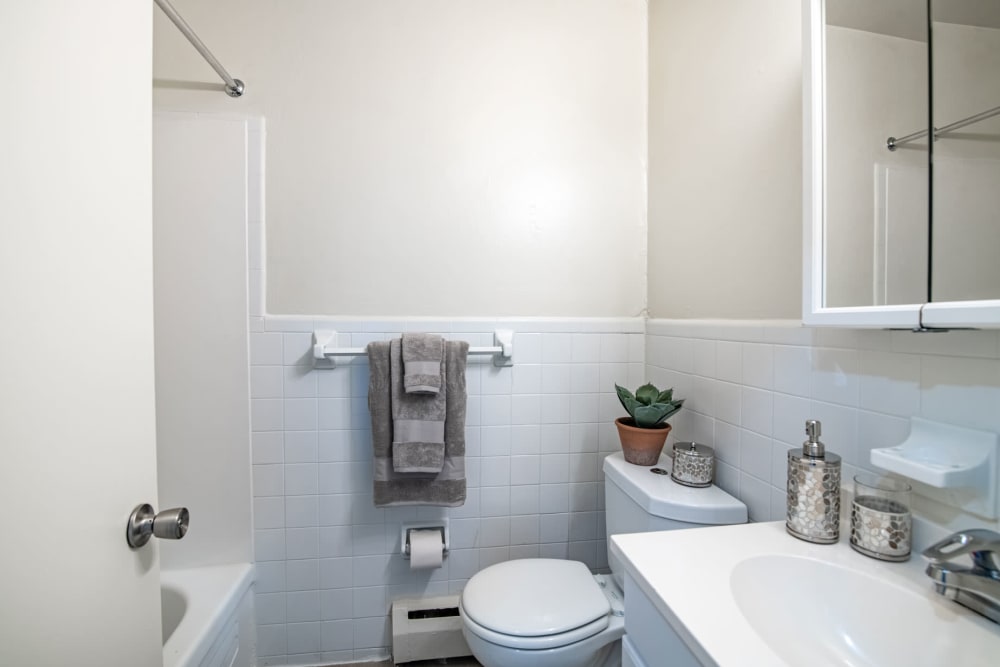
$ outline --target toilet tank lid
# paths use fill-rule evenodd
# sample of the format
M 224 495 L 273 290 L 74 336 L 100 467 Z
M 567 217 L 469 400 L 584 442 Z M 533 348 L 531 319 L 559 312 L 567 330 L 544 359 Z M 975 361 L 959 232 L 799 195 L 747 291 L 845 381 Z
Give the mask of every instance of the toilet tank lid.
M 564 633 L 608 616 L 611 610 L 610 604 L 589 569 L 582 562 L 556 559 L 520 559 L 492 565 L 474 575 L 466 584 L 462 594 L 462 606 L 467 615 L 478 624 L 494 632 L 517 637 L 539 637 Z
M 663 469 L 668 474 L 658 474 L 651 472 L 651 468 L 627 463 L 620 451 L 605 458 L 603 469 L 608 483 L 613 483 L 649 514 L 676 521 L 696 524 L 713 525 L 739 524 L 747 522 L 747 510 L 746 505 L 715 485 L 699 488 L 684 486 L 673 481 L 669 474 L 672 462 L 668 456 L 662 455 L 657 465 L 652 467 Z

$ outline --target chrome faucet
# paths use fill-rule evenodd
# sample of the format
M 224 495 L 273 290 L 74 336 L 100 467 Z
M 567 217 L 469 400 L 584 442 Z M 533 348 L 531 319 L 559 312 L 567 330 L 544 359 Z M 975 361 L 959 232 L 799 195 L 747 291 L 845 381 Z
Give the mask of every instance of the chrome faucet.
M 1000 624 L 1000 567 L 997 559 L 1000 554 L 1000 533 L 982 529 L 971 529 L 956 533 L 926 549 L 922 555 L 930 561 L 925 573 L 934 580 L 937 592 L 977 612 L 995 622 Z M 972 567 L 955 566 L 951 561 L 955 557 L 971 553 Z

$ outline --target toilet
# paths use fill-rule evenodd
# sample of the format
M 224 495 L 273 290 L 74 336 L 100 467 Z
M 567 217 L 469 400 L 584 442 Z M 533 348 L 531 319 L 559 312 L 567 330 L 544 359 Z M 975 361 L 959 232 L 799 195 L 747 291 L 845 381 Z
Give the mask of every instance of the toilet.
M 616 667 L 621 664 L 621 638 L 624 633 L 624 565 L 608 550 L 611 575 L 594 574 L 581 562 L 556 559 L 523 559 L 504 562 L 482 569 L 467 582 L 460 599 L 459 609 L 465 638 L 475 658 L 486 667 Z M 650 468 L 627 463 L 619 452 L 604 460 L 606 532 L 608 538 L 615 534 L 669 530 L 747 522 L 747 507 L 718 487 L 692 488 L 675 483 L 669 476 L 671 459 L 663 455 L 657 467 Z

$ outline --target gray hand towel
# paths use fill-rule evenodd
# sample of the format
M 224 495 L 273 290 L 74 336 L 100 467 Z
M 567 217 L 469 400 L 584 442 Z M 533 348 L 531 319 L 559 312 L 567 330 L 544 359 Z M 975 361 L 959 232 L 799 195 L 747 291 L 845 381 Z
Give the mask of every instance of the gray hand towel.
M 399 338 L 390 342 L 390 367 L 393 440 L 392 458 L 394 471 L 408 473 L 437 473 L 441 471 L 444 461 L 444 431 L 446 407 L 446 390 L 431 395 L 407 394 L 404 389 L 404 364 L 401 351 L 402 346 Z
M 466 497 L 465 455 L 466 384 L 465 373 L 468 344 L 464 342 L 447 342 L 445 346 L 445 382 L 446 396 L 445 451 L 444 463 L 439 474 L 397 473 L 392 466 L 392 384 L 390 379 L 391 357 L 390 342 L 371 342 L 367 348 L 370 366 L 369 405 L 372 421 L 372 435 L 374 466 L 373 485 L 374 505 L 378 507 L 416 505 L 430 505 L 454 507 L 463 505 Z
M 443 357 L 444 340 L 439 335 L 422 333 L 404 333 L 401 338 L 402 356 L 404 368 L 403 380 L 405 392 L 409 394 L 437 394 L 441 389 L 444 374 Z

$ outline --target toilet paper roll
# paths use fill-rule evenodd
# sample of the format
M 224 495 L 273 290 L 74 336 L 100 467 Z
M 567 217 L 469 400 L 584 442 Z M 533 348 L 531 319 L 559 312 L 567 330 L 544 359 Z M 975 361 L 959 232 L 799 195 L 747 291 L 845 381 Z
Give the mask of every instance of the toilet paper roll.
M 438 568 L 442 566 L 444 547 L 441 531 L 437 530 L 410 530 L 410 566 L 411 570 Z

